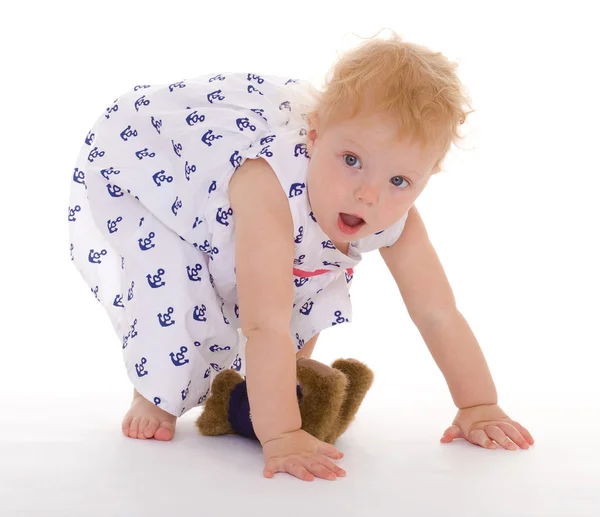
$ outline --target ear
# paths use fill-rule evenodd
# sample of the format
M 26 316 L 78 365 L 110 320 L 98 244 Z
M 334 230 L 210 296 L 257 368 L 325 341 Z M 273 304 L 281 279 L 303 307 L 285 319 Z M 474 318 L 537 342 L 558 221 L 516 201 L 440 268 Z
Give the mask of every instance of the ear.
M 318 138 L 318 114 L 315 112 L 313 112 L 308 115 L 307 121 L 308 119 L 307 139 L 306 137 L 307 148 L 309 155 L 312 154 L 316 139 Z
M 348 382 L 344 374 L 338 370 L 312 359 L 302 358 L 297 361 L 297 376 L 302 392 L 302 400 L 300 404 L 300 409 L 302 421 L 302 429 L 318 439 L 322 440 L 333 432 L 338 421 L 340 409 L 344 401 Z

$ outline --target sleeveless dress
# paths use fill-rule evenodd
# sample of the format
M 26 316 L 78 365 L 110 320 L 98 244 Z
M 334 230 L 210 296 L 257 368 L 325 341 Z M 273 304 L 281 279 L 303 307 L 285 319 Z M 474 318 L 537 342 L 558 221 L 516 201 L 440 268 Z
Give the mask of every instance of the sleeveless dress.
M 235 271 L 235 217 L 229 203 L 228 183 L 236 169 L 248 158 L 262 157 L 270 164 L 288 198 L 295 230 L 294 307 L 289 330 L 297 349 L 323 329 L 352 320 L 349 287 L 362 253 L 392 245 L 403 231 L 406 215 L 392 227 L 349 244 L 348 256 L 337 249 L 319 226 L 307 197 L 307 154 L 304 92 L 310 84 L 299 80 L 246 73 L 228 73 L 199 76 L 170 84 L 138 85 L 118 97 L 94 123 L 80 150 L 73 170 L 68 218 L 71 260 L 106 312 L 121 342 L 127 375 L 140 394 L 176 417 L 205 402 L 215 375 L 227 367 L 245 374 L 244 350 L 245 336 L 241 333 Z

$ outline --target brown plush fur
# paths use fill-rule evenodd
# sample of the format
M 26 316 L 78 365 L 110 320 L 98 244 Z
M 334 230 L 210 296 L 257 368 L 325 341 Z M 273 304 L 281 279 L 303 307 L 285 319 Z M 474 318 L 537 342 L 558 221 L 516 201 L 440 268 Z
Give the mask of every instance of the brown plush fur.
M 326 437 L 335 431 L 338 416 L 346 395 L 346 389 L 348 382 L 344 374 L 340 371 L 329 367 L 312 359 L 303 358 L 297 361 L 297 376 L 303 391 L 303 399 L 300 406 L 302 429 L 324 442 Z
M 237 384 L 243 381 L 243 377 L 235 370 L 228 369 L 220 372 L 213 381 L 210 394 L 206 401 L 205 407 L 196 422 L 196 426 L 201 434 L 208 436 L 217 436 L 227 434 L 235 434 L 228 420 L 229 402 L 232 391 Z
M 302 358 L 297 361 L 297 377 L 303 392 L 303 398 L 299 406 L 302 420 L 302 429 L 324 442 L 332 444 L 348 429 L 373 381 L 373 372 L 364 364 L 354 359 L 338 359 L 330 367 L 312 359 Z M 196 427 L 203 436 L 215 436 L 234 433 L 228 420 L 229 400 L 234 387 L 244 379 L 235 370 L 224 370 L 216 376 L 204 409 L 196 422 Z
M 336 424 L 331 433 L 326 436 L 323 441 L 332 444 L 345 432 L 353 420 L 368 391 L 372 385 L 374 378 L 373 372 L 364 364 L 355 359 L 338 359 L 332 364 L 332 368 L 340 371 L 345 374 L 348 381 L 346 395 L 337 419 Z

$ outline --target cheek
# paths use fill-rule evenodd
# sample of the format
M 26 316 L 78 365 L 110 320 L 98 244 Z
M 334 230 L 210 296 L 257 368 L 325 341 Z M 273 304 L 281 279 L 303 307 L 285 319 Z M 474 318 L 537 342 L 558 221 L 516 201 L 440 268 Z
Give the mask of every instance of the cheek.
M 316 181 L 323 187 L 329 188 L 334 185 L 337 179 L 337 173 L 331 161 L 327 160 L 320 163 L 318 168 L 316 172 Z
M 389 207 L 387 214 L 388 224 L 394 224 L 403 217 L 412 205 L 412 203 L 405 200 L 401 202 L 396 202 L 393 206 Z
M 319 156 L 317 160 L 311 160 L 311 169 L 308 176 L 309 186 L 313 191 L 313 199 L 320 205 L 328 205 L 335 204 L 342 192 L 350 188 L 347 175 L 334 156 L 327 157 Z
M 322 204 L 327 202 L 327 193 L 330 188 L 327 170 L 323 163 L 312 162 L 311 165 L 312 166 L 308 173 L 307 182 L 309 194 L 312 203 L 316 206 L 321 206 Z
M 326 171 L 327 177 L 327 182 L 331 188 L 337 189 L 349 187 L 349 176 L 343 166 L 335 159 L 331 159 L 327 165 Z

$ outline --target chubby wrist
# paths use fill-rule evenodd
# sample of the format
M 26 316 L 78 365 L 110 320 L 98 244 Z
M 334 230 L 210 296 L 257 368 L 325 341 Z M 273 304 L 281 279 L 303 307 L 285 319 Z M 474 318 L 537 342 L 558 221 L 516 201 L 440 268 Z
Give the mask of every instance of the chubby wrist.
M 298 418 L 288 420 L 288 422 L 283 421 L 273 422 L 263 427 L 253 422 L 254 431 L 261 445 L 264 446 L 268 443 L 279 439 L 291 433 L 296 432 L 301 429 L 301 420 L 299 410 L 298 411 Z
M 493 402 L 483 402 L 475 404 L 467 405 L 457 405 L 458 410 L 466 410 L 478 407 L 491 406 L 499 405 L 498 404 L 497 400 Z
M 297 392 L 297 378 L 295 348 L 290 335 L 286 332 L 257 332 L 249 334 L 246 346 L 246 377 L 252 424 L 255 433 L 261 444 L 282 434 L 299 429 L 302 424 Z
M 275 435 L 266 434 L 263 439 L 259 438 L 262 448 L 263 447 L 270 443 L 280 440 L 288 436 L 301 430 L 301 427 L 285 431 Z

